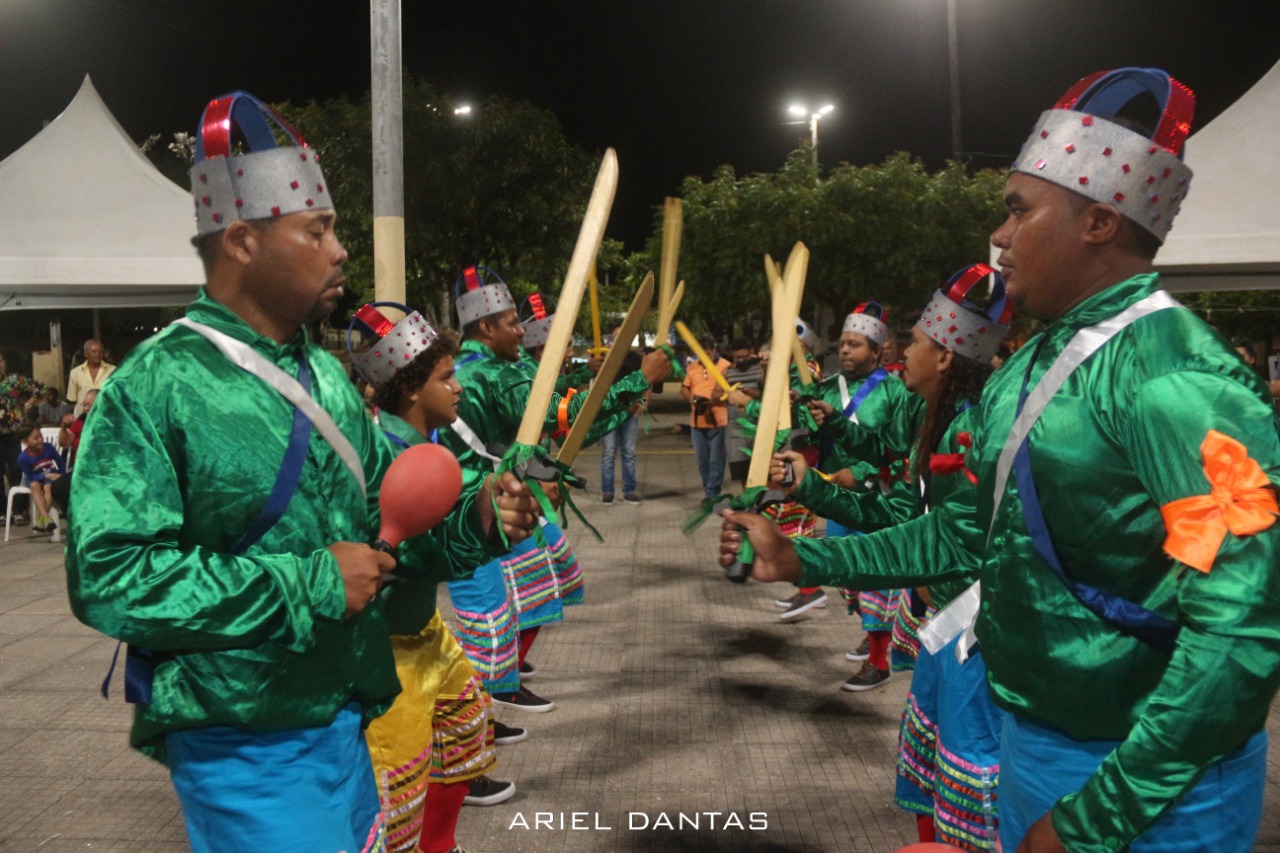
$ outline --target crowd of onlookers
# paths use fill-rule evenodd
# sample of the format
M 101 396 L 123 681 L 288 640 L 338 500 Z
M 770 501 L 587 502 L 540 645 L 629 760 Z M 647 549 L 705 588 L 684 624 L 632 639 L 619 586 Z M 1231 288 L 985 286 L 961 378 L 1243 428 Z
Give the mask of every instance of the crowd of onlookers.
M 32 532 L 58 534 L 56 508 L 64 514 L 68 502 L 72 467 L 84 426 L 99 390 L 116 367 L 108 361 L 105 346 L 100 340 L 91 339 L 82 346 L 83 360 L 69 371 L 65 391 L 16 372 L 10 372 L 4 355 L 0 352 L 0 453 L 3 463 L 5 505 L 12 508 L 7 524 L 11 526 L 31 526 Z M 9 503 L 9 491 L 16 486 L 25 490 L 14 493 Z

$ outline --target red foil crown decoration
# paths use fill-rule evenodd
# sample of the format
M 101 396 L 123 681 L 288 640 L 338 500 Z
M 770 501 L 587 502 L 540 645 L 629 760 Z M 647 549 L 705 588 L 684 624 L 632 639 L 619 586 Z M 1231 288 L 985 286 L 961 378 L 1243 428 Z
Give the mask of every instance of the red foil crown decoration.
M 876 344 L 882 346 L 888 340 L 887 312 L 880 303 L 873 301 L 858 304 L 845 320 L 842 333 L 854 333 L 863 335 Z
M 201 235 L 219 232 L 235 221 L 271 218 L 309 210 L 333 209 L 333 202 L 316 153 L 284 119 L 248 92 L 232 92 L 209 102 L 197 128 L 196 162 L 188 172 L 196 205 L 196 232 Z M 234 142 L 242 138 L 247 153 L 234 154 Z M 285 137 L 290 144 L 280 145 L 276 136 Z
M 505 283 L 497 273 L 487 267 L 471 266 L 464 269 L 455 286 L 455 294 L 460 326 L 464 327 L 478 320 L 513 309 L 517 306 Z M 485 281 L 490 275 L 495 281 Z
M 373 386 L 380 387 L 393 378 L 398 371 L 410 365 L 438 339 L 438 333 L 422 314 L 397 303 L 380 303 L 368 303 L 356 312 L 348 329 L 347 344 L 353 366 Z M 405 312 L 405 317 L 393 324 L 377 307 L 383 305 L 390 305 Z M 366 346 L 362 353 L 356 353 L 357 334 Z
M 992 267 L 984 263 L 976 263 L 957 271 L 933 296 L 915 326 L 939 344 L 965 358 L 982 363 L 989 362 L 1008 333 L 1012 317 L 1012 306 L 1006 297 L 1004 279 Z M 987 309 L 983 309 L 967 297 L 982 283 L 989 280 L 991 284 Z M 945 323 L 933 322 L 938 317 L 947 318 Z
M 1052 110 L 1044 111 L 1011 169 L 1038 177 L 1101 203 L 1113 205 L 1125 216 L 1164 242 L 1189 188 L 1191 170 L 1180 160 L 1194 113 L 1194 95 L 1189 88 L 1158 69 L 1129 68 L 1092 74 L 1069 88 Z M 1122 126 L 1111 119 L 1133 96 L 1149 91 L 1163 107 L 1160 121 L 1150 138 Z

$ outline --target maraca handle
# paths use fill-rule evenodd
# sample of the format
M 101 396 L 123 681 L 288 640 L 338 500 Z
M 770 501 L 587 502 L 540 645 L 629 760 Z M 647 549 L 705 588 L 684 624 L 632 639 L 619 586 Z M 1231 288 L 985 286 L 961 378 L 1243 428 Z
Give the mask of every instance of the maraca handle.
M 728 580 L 735 583 L 744 583 L 751 574 L 754 557 L 754 551 L 744 528 L 738 527 L 743 534 L 737 560 L 725 569 L 725 575 Z
M 796 480 L 794 465 L 789 459 L 784 462 L 784 473 L 779 485 L 785 489 L 795 486 Z
M 373 549 L 384 553 L 395 555 L 395 546 L 391 545 L 388 541 L 382 538 L 378 538 L 372 546 Z M 405 579 L 392 571 L 382 574 L 383 581 L 387 583 L 398 583 Z M 398 559 L 396 568 L 399 568 Z

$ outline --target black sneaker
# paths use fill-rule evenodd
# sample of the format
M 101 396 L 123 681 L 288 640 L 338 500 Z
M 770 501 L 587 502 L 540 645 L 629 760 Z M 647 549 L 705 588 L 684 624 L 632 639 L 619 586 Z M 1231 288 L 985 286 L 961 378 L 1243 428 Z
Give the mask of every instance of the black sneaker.
M 493 694 L 491 698 L 495 704 L 520 710 L 539 713 L 552 711 L 555 706 L 554 702 L 537 696 L 526 687 L 522 686 L 517 692 L 504 694 Z
M 614 501 L 614 495 L 610 494 L 602 495 L 601 502 L 605 505 L 613 505 Z
M 866 661 L 859 672 L 847 680 L 842 686 L 843 691 L 860 692 L 875 689 L 888 681 L 891 674 L 889 669 L 882 670 L 875 667 L 870 661 Z
M 494 742 L 498 745 L 508 745 L 521 742 L 528 739 L 528 735 L 527 730 L 521 727 L 507 725 L 499 721 L 495 721 L 494 725 L 495 737 Z
M 624 494 L 624 499 L 625 503 L 633 505 L 638 505 L 642 503 L 642 499 L 637 493 L 630 493 L 628 494 Z
M 539 670 L 533 663 L 526 660 L 519 665 L 519 675 L 522 680 L 535 677 L 539 674 Z
M 504 802 L 512 798 L 515 793 L 515 786 L 513 782 L 507 781 L 497 781 L 486 775 L 482 775 L 471 780 L 468 793 L 464 798 L 464 805 L 483 806 L 490 806 Z
M 869 643 L 869 638 L 864 637 L 860 645 L 855 649 L 845 653 L 846 659 L 853 662 L 866 661 L 869 657 L 870 650 Z
M 779 620 L 791 620 L 812 609 L 826 607 L 828 600 L 827 594 L 819 589 L 810 593 L 798 592 L 792 597 L 789 608 L 779 614 Z

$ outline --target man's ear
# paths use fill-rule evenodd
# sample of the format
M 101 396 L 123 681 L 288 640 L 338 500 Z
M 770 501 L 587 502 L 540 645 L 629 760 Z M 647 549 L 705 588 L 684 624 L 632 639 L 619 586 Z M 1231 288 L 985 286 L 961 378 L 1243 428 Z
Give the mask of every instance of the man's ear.
M 1101 203 L 1094 203 L 1087 208 L 1085 218 L 1084 241 L 1094 245 L 1103 245 L 1114 242 L 1119 235 L 1122 228 L 1122 216 L 1114 206 Z
M 247 266 L 251 260 L 257 248 L 257 232 L 246 221 L 238 220 L 229 225 L 223 232 L 220 247 L 220 254 L 229 260 L 241 266 Z
M 940 372 L 944 372 L 949 369 L 953 361 L 955 354 L 953 350 L 949 348 L 944 348 L 939 355 L 938 365 Z

